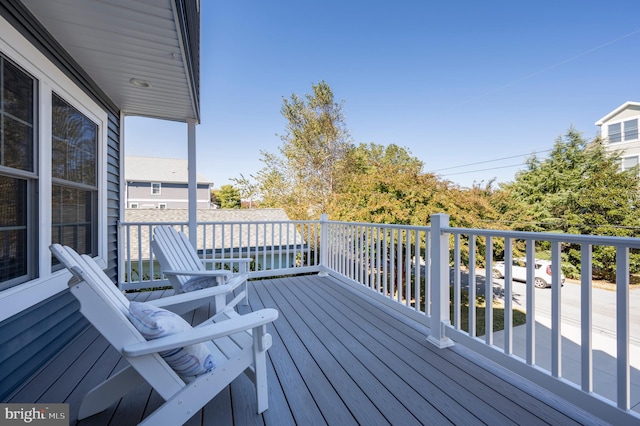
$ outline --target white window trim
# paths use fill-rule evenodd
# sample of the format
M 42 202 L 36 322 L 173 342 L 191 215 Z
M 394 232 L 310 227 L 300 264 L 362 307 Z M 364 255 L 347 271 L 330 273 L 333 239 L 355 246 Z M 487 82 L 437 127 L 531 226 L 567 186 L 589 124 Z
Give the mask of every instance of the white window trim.
M 608 143 L 616 145 L 620 144 L 629 143 L 634 143 L 640 141 L 640 117 L 632 117 L 634 116 L 619 121 L 609 122 L 606 123 L 607 139 Z M 625 122 L 633 120 L 638 120 L 638 137 L 631 139 L 625 139 Z M 616 142 L 610 142 L 609 139 L 610 135 L 609 130 L 609 126 L 613 125 L 618 124 L 620 125 L 620 140 Z
M 38 197 L 39 211 L 38 225 L 40 229 L 38 239 L 38 278 L 0 292 L 0 321 L 10 317 L 67 288 L 67 284 L 70 274 L 64 270 L 52 273 L 51 268 L 49 245 L 51 241 L 51 225 L 52 215 L 50 206 L 52 181 L 51 176 L 51 99 L 53 91 L 98 125 L 98 202 L 97 261 L 102 267 L 106 267 L 107 240 L 106 235 L 107 177 L 105 164 L 107 153 L 108 127 L 108 114 L 78 87 L 60 70 L 42 54 L 8 22 L 0 16 L 0 52 L 38 80 L 38 139 L 37 143 L 38 167 L 37 171 L 39 193 Z

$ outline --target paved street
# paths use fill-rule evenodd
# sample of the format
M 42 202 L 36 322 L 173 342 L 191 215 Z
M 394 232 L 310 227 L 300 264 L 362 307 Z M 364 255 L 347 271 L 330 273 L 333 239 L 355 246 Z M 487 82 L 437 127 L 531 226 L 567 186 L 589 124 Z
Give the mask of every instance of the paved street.
M 593 365 L 593 381 L 594 391 L 610 399 L 614 400 L 616 389 L 615 374 L 616 368 L 616 324 L 615 311 L 616 292 L 595 288 L 592 293 Z M 562 377 L 580 385 L 580 367 L 581 363 L 580 348 L 580 284 L 566 282 L 561 291 L 562 343 Z M 535 289 L 536 341 L 536 365 L 551 370 L 551 289 Z M 640 289 L 630 290 L 630 353 L 631 375 L 631 404 L 634 410 L 640 413 Z M 514 327 L 514 355 L 525 358 L 526 326 Z M 526 284 L 513 282 L 513 307 L 526 312 Z M 494 279 L 494 293 L 498 293 L 498 298 L 503 297 L 504 281 Z M 504 348 L 504 334 L 500 332 L 494 335 L 494 344 Z

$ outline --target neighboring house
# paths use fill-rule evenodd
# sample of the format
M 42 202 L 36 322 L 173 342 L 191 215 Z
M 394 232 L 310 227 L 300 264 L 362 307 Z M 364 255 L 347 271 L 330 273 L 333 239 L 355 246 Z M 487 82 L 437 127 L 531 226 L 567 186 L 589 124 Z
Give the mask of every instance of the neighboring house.
M 199 253 L 209 258 L 234 257 L 252 257 L 254 261 L 253 268 L 260 270 L 293 267 L 297 258 L 307 247 L 308 243 L 294 226 L 287 224 L 278 227 L 277 222 L 290 221 L 283 209 L 212 209 L 197 211 L 197 223 L 220 223 L 215 226 L 204 226 L 200 228 L 196 240 L 196 247 Z M 135 269 L 142 263 L 142 274 L 149 274 L 149 262 L 151 251 L 149 245 L 149 226 L 141 226 L 139 232 L 137 227 L 132 227 L 129 235 L 125 235 L 129 252 L 125 254 Z M 126 209 L 125 214 L 125 223 L 186 223 L 188 211 L 184 209 Z M 154 266 L 154 271 L 160 271 L 157 262 Z M 125 268 L 129 269 L 128 262 Z
M 638 125 L 640 120 L 640 102 L 626 102 L 596 122 L 595 124 L 600 127 L 600 133 L 605 142 L 605 147 L 610 151 L 619 151 L 621 155 L 621 168 L 625 170 L 638 165 L 640 161 L 640 142 Z
M 200 18 L 198 1 L 170 0 L 147 0 L 143 2 L 88 0 L 45 1 L 41 0 L 1 0 L 0 5 L 0 201 L 0 398 L 6 396 L 88 326 L 68 288 L 69 273 L 53 260 L 48 248 L 51 243 L 62 243 L 96 259 L 113 281 L 117 279 L 118 222 L 123 219 L 124 195 L 124 116 L 140 116 L 185 123 L 189 159 L 195 164 L 195 128 L 200 119 L 199 78 L 199 54 Z
M 184 159 L 126 156 L 125 161 L 125 178 L 126 182 L 125 197 L 125 204 L 127 208 L 187 209 L 189 193 L 188 188 L 188 161 Z M 197 209 L 211 209 L 210 192 L 214 183 L 197 173 Z

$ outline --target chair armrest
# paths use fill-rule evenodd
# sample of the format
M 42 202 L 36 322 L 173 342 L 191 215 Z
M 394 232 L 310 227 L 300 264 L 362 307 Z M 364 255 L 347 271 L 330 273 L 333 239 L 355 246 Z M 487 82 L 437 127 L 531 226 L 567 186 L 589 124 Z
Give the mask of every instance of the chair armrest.
M 189 331 L 149 341 L 132 344 L 124 347 L 122 351 L 123 355 L 132 357 L 146 355 L 168 350 L 215 339 L 262 326 L 274 321 L 278 316 L 278 311 L 272 308 L 268 308 L 202 327 L 195 328 Z
M 218 263 L 227 264 L 231 264 L 235 263 L 238 264 L 238 268 L 240 273 L 247 273 L 249 270 L 249 265 L 254 259 L 250 257 L 245 257 L 243 258 L 219 258 L 205 259 L 206 264 L 214 264 Z
M 204 259 L 208 262 L 217 263 L 250 263 L 254 259 L 250 257 L 245 257 L 243 258 L 214 258 L 208 259 L 210 258 Z
M 182 275 L 206 277 L 207 276 L 214 277 L 218 277 L 222 276 L 227 278 L 233 275 L 232 271 L 222 270 L 193 270 L 189 271 L 183 270 L 162 270 L 163 274 L 168 275 L 176 275 L 174 276 Z
M 170 307 L 199 300 L 205 300 L 220 295 L 232 292 L 247 280 L 246 274 L 244 275 L 238 275 L 228 280 L 225 284 L 184 293 L 177 294 L 170 296 L 144 302 L 149 304 L 171 310 Z

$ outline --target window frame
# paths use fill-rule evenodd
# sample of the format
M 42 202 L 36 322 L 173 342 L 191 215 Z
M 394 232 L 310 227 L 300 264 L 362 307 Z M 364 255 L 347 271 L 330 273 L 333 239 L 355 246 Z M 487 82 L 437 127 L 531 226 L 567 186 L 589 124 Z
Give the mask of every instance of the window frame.
M 153 195 L 161 195 L 162 189 L 162 184 L 159 182 L 151 182 L 150 189 L 150 194 Z M 155 189 L 155 188 L 157 188 L 157 193 Z
M 39 91 L 39 80 L 16 62 L 6 55 L 0 49 L 0 66 L 6 61 L 30 78 L 32 82 L 32 93 L 33 97 L 31 130 L 33 139 L 31 161 L 31 170 L 27 170 L 0 165 L 0 175 L 12 179 L 19 179 L 25 181 L 26 185 L 25 189 L 26 217 L 25 223 L 26 229 L 25 242 L 26 246 L 26 273 L 0 283 L 0 292 L 37 278 L 39 274 L 39 266 L 37 261 L 38 245 L 38 232 L 37 219 L 39 215 L 39 203 L 37 202 L 38 182 L 40 178 L 38 165 L 39 141 Z M 0 96 L 2 96 L 2 81 L 0 78 Z M 0 77 L 4 76 L 3 71 L 0 67 Z
M 636 141 L 640 140 L 640 118 L 637 117 L 624 120 L 613 122 L 607 124 L 607 143 L 613 144 Z M 632 134 L 636 136 L 634 137 L 628 138 L 627 135 L 630 132 L 627 128 L 627 123 L 635 122 L 635 130 L 632 126 L 632 130 L 636 131 Z M 619 127 L 619 131 L 612 133 L 611 128 L 615 126 Z M 614 136 L 612 139 L 612 134 Z
M 51 239 L 51 209 L 52 181 L 51 104 L 53 91 L 59 96 L 98 125 L 97 174 L 98 198 L 97 204 L 98 214 L 97 251 L 96 261 L 103 267 L 107 267 L 107 200 L 108 192 L 106 163 L 108 143 L 108 112 L 97 103 L 44 55 L 10 23 L 0 16 L 0 53 L 37 80 L 38 101 L 36 106 L 38 119 L 35 145 L 37 161 L 36 168 L 38 176 L 35 201 L 38 211 L 34 222 L 38 231 L 34 261 L 38 263 L 38 276 L 28 281 L 0 290 L 0 322 L 68 288 L 67 283 L 70 274 L 64 270 L 54 272 L 51 267 L 49 246 Z

